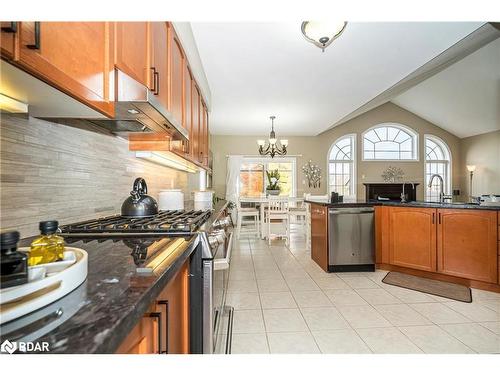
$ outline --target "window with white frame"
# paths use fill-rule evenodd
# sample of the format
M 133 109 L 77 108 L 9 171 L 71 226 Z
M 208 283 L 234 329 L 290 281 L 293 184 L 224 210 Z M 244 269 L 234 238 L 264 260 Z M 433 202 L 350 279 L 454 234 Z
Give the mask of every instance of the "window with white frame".
M 334 142 L 330 149 L 328 159 L 328 190 L 330 195 L 332 191 L 344 196 L 356 196 L 355 173 L 355 159 L 356 153 L 355 146 L 356 134 L 352 134 L 341 137 Z
M 425 153 L 426 157 L 425 162 L 425 189 L 426 187 L 425 198 L 428 201 L 439 201 L 440 183 L 439 179 L 435 178 L 431 187 L 428 186 L 430 179 L 433 174 L 437 174 L 441 176 L 444 182 L 443 190 L 445 194 L 451 194 L 451 154 L 447 145 L 444 141 L 437 137 L 432 135 L 425 135 Z
M 418 160 L 418 134 L 411 129 L 400 124 L 390 123 L 385 123 L 372 128 L 363 133 L 363 160 Z
M 264 193 L 268 184 L 266 175 L 266 171 L 278 170 L 280 175 L 280 195 L 287 196 L 296 196 L 296 159 L 292 157 L 271 159 L 273 158 L 244 157 L 240 170 L 239 187 L 239 196 L 258 196 Z

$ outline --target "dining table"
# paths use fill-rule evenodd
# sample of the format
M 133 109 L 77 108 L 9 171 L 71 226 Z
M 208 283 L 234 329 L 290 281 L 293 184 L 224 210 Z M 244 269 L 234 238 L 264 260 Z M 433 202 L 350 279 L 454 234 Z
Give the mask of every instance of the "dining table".
M 260 217 L 261 239 L 266 239 L 265 226 L 265 218 L 264 214 L 265 212 L 265 208 L 269 202 L 269 196 L 263 195 L 259 196 L 239 196 L 240 203 L 259 205 L 260 213 Z M 287 196 L 290 205 L 296 206 L 304 201 L 304 197 Z

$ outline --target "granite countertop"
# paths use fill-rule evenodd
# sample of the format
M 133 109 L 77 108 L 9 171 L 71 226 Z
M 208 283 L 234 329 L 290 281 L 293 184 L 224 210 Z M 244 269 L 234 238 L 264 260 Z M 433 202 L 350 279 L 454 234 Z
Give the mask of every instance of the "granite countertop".
M 455 209 L 476 209 L 487 210 L 500 211 L 500 206 L 491 206 L 472 204 L 460 202 L 448 203 L 427 202 L 421 201 L 415 201 L 404 203 L 397 201 L 364 201 L 360 200 L 355 202 L 351 202 L 331 203 L 326 200 L 306 200 L 305 203 L 311 203 L 333 208 L 349 207 L 378 206 L 388 206 L 411 207 L 432 208 Z
M 184 249 L 166 266 L 160 266 L 150 275 L 138 275 L 130 249 L 122 241 L 102 240 L 83 241 L 67 239 L 68 245 L 85 249 L 88 254 L 88 275 L 86 281 L 71 293 L 59 300 L 39 310 L 1 326 L 2 341 L 26 322 L 33 321 L 62 308 L 64 313 L 59 320 L 64 322 L 35 340 L 49 343 L 50 353 L 114 353 L 122 342 L 148 309 L 151 304 L 194 251 L 198 243 L 198 235 L 193 235 L 185 238 Z M 215 205 L 211 216 L 203 226 L 210 225 L 227 205 L 226 201 L 219 201 Z M 21 240 L 20 246 L 29 246 L 32 238 Z M 154 241 L 163 237 L 155 235 Z M 32 341 L 25 338 L 20 341 Z M 134 240 L 143 236 L 138 235 Z

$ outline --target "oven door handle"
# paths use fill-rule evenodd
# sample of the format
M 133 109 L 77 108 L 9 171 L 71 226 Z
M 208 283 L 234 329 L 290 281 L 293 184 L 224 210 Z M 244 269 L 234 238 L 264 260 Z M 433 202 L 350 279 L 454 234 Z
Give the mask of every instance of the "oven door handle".
M 232 231 L 229 235 L 228 246 L 227 245 L 226 257 L 222 259 L 214 259 L 214 271 L 220 270 L 224 270 L 229 268 L 230 261 L 233 242 L 233 235 Z

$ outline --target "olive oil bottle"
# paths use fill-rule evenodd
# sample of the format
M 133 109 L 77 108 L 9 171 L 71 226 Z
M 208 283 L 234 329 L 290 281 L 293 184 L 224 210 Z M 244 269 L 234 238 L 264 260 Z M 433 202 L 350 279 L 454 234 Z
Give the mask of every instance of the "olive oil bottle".
M 31 266 L 63 260 L 64 247 L 65 245 L 64 240 L 61 236 L 55 235 L 58 228 L 58 221 L 44 221 L 39 223 L 39 228 L 41 232 L 41 236 L 35 239 L 31 244 L 31 249 L 28 256 L 28 265 Z

